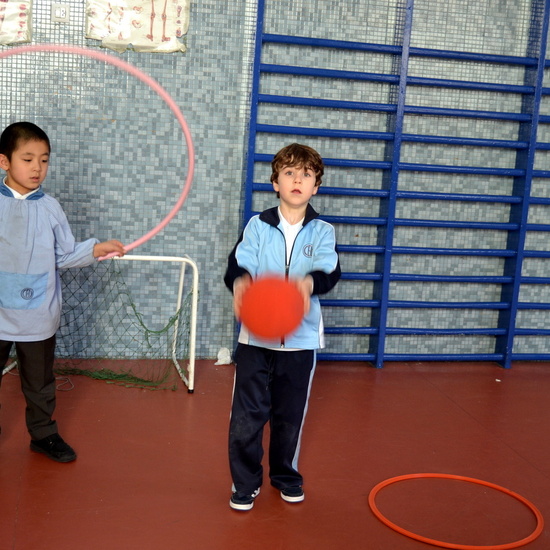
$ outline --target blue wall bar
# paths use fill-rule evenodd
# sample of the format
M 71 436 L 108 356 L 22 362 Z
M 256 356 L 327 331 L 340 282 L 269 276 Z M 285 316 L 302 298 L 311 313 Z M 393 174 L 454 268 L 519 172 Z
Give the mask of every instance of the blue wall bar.
M 516 256 L 507 260 L 504 269 L 504 274 L 512 276 L 512 283 L 502 286 L 502 299 L 509 302 L 510 306 L 500 314 L 498 326 L 506 329 L 506 335 L 497 338 L 495 350 L 503 355 L 502 365 L 506 368 L 510 368 L 512 364 L 517 315 L 520 308 L 519 298 L 525 245 L 527 236 L 529 211 L 529 200 L 532 185 L 539 118 L 544 77 L 545 60 L 550 12 L 550 3 L 545 2 L 543 6 L 541 3 L 534 3 L 531 33 L 531 47 L 537 55 L 538 63 L 526 71 L 525 76 L 526 80 L 529 84 L 533 83 L 534 89 L 532 96 L 524 96 L 523 106 L 525 110 L 530 116 L 530 121 L 522 124 L 520 128 L 520 133 L 528 142 L 527 150 L 518 150 L 517 157 L 517 167 L 524 170 L 524 175 L 515 178 L 514 187 L 514 194 L 522 197 L 522 202 L 512 207 L 510 218 L 518 224 L 518 230 L 508 232 L 508 248 L 517 250 Z
M 541 102 L 550 92 L 544 85 L 544 69 L 550 65 L 545 59 L 550 0 L 533 1 L 529 47 L 524 57 L 414 47 L 410 45 L 414 34 L 414 0 L 399 1 L 395 44 L 380 44 L 265 33 L 262 22 L 266 0 L 259 0 L 244 212 L 244 223 L 260 209 L 254 205 L 273 191 L 262 171 L 278 148 L 266 148 L 266 143 L 287 143 L 300 138 L 335 143 L 323 156 L 328 170 L 359 170 L 365 173 L 365 186 L 341 185 L 331 180 L 321 187 L 317 197 L 352 201 L 345 214 L 334 214 L 328 207 L 321 216 L 346 234 L 345 226 L 356 227 L 357 236 L 372 227 L 376 235 L 370 242 L 352 242 L 343 238 L 339 244 L 343 271 L 341 285 L 370 284 L 363 296 L 346 297 L 339 290 L 321 300 L 334 323 L 326 323 L 326 336 L 363 338 L 363 344 L 355 345 L 354 352 L 326 349 L 318 358 L 342 361 L 365 361 L 379 368 L 387 361 L 492 361 L 510 369 L 514 360 L 550 360 L 550 329 L 518 326 L 519 312 L 550 310 L 550 302 L 520 300 L 520 291 L 528 285 L 549 285 L 550 277 L 522 275 L 524 259 L 549 259 L 550 251 L 527 247 L 529 232 L 549 232 L 550 224 L 529 220 L 530 208 L 550 206 L 550 198 L 531 196 L 533 179 L 550 178 L 550 170 L 535 169 L 535 151 L 550 151 L 550 143 L 537 141 L 538 125 L 550 123 L 550 115 L 541 114 Z M 272 92 L 261 83 L 270 78 L 298 79 L 353 85 L 358 82 L 373 83 L 391 90 L 389 102 L 312 97 L 293 93 Z M 482 82 L 467 78 L 460 80 L 452 74 L 445 78 L 409 73 L 412 59 L 454 60 L 458 62 L 523 69 L 523 82 Z M 516 113 L 505 106 L 502 110 L 407 104 L 408 90 L 420 86 L 446 94 L 450 90 L 517 96 L 522 104 Z M 406 117 L 442 117 L 455 120 L 492 121 L 496 124 L 517 124 L 519 131 L 516 140 L 496 133 L 491 138 L 459 135 L 436 135 L 408 131 Z M 386 117 L 385 128 L 347 129 L 321 123 L 312 115 L 313 125 L 293 124 L 286 120 L 262 115 L 261 109 L 282 107 L 320 112 L 365 113 Z M 463 231 L 506 235 L 500 246 L 413 246 L 401 244 L 397 231 L 423 229 L 451 233 Z M 465 263 L 478 258 L 503 263 L 491 273 L 408 273 L 395 270 L 394 263 L 407 256 L 437 258 L 464 257 Z M 436 205 L 465 202 L 475 207 L 486 205 L 509 209 L 508 220 L 446 218 L 438 213 L 435 218 L 402 216 L 400 206 L 407 201 Z M 412 189 L 403 183 L 410 172 L 416 178 L 497 178 L 514 183 L 510 192 L 446 192 Z M 395 337 L 492 338 L 493 350 L 474 352 L 395 352 Z M 479 327 L 393 326 L 392 313 L 397 310 L 442 311 L 465 310 L 479 312 Z M 511 161 L 471 165 L 411 159 L 405 147 L 425 146 L 495 150 L 495 159 L 515 158 Z M 398 284 L 431 285 L 473 285 L 470 299 L 442 299 L 435 294 L 427 299 L 394 299 Z M 392 57 L 392 72 L 384 65 L 380 72 L 323 68 L 320 59 L 330 59 L 331 52 Z M 515 337 L 548 338 L 547 348 L 540 353 L 514 352 Z M 365 151 L 375 150 L 379 153 L 338 157 L 340 145 L 366 143 Z M 369 312 L 370 324 L 359 321 L 357 326 L 344 320 L 343 311 Z M 289 63 L 286 54 L 290 47 L 300 48 L 301 64 Z M 266 45 L 284 48 L 277 60 L 272 52 L 266 62 L 264 58 Z M 484 299 L 480 287 L 501 289 L 495 299 Z M 368 184 L 374 172 L 382 172 L 380 188 Z M 362 201 L 378 204 L 378 211 L 365 212 Z M 346 262 L 370 267 L 362 270 L 347 268 Z

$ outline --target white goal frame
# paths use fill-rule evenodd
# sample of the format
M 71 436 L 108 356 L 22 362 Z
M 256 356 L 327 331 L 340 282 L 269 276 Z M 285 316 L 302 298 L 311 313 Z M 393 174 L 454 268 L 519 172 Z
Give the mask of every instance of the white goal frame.
M 177 300 L 175 313 L 179 312 L 182 306 L 184 287 L 186 267 L 190 266 L 192 270 L 192 293 L 190 323 L 189 346 L 189 356 L 186 376 L 185 371 L 180 364 L 176 355 L 177 349 L 177 339 L 179 323 L 179 316 L 176 320 L 174 326 L 174 334 L 172 342 L 172 361 L 179 375 L 190 393 L 194 392 L 196 352 L 196 338 L 198 303 L 198 293 L 199 277 L 197 264 L 190 258 L 186 255 L 182 257 L 170 256 L 151 256 L 126 255 L 122 258 L 116 257 L 112 260 L 119 261 L 138 261 L 165 262 L 180 263 Z M 16 366 L 16 361 L 14 361 L 3 369 L 2 376 Z

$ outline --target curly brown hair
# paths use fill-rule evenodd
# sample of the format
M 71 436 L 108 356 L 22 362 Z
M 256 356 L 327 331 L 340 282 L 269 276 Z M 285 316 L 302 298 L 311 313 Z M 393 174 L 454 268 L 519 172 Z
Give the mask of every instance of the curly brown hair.
M 314 172 L 316 179 L 315 185 L 320 186 L 322 182 L 322 177 L 324 173 L 324 165 L 321 157 L 318 152 L 308 146 L 296 143 L 293 143 L 280 150 L 274 157 L 272 161 L 272 174 L 270 179 L 271 183 L 276 182 L 280 172 L 283 168 L 288 166 L 293 167 L 305 168 Z

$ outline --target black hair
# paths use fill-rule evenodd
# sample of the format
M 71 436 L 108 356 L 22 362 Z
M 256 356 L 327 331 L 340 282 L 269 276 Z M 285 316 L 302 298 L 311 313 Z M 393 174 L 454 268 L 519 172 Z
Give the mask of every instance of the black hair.
M 51 151 L 51 147 L 49 139 L 46 133 L 36 125 L 30 122 L 23 122 L 14 123 L 5 128 L 0 137 L 0 153 L 6 156 L 10 160 L 13 153 L 22 142 L 35 141 L 45 142 L 47 145 L 49 150 Z

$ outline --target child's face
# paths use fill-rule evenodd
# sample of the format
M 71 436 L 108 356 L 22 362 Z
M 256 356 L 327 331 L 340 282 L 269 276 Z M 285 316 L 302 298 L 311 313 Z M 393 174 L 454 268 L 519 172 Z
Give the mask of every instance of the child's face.
M 9 160 L 5 155 L 0 155 L 0 167 L 7 172 L 6 183 L 10 188 L 23 195 L 38 189 L 46 177 L 49 165 L 50 150 L 46 142 L 33 140 L 20 143 Z
M 316 177 L 314 171 L 303 167 L 291 166 L 284 166 L 279 173 L 277 180 L 273 182 L 274 189 L 279 193 L 281 202 L 293 208 L 305 207 L 313 195 L 317 194 Z

